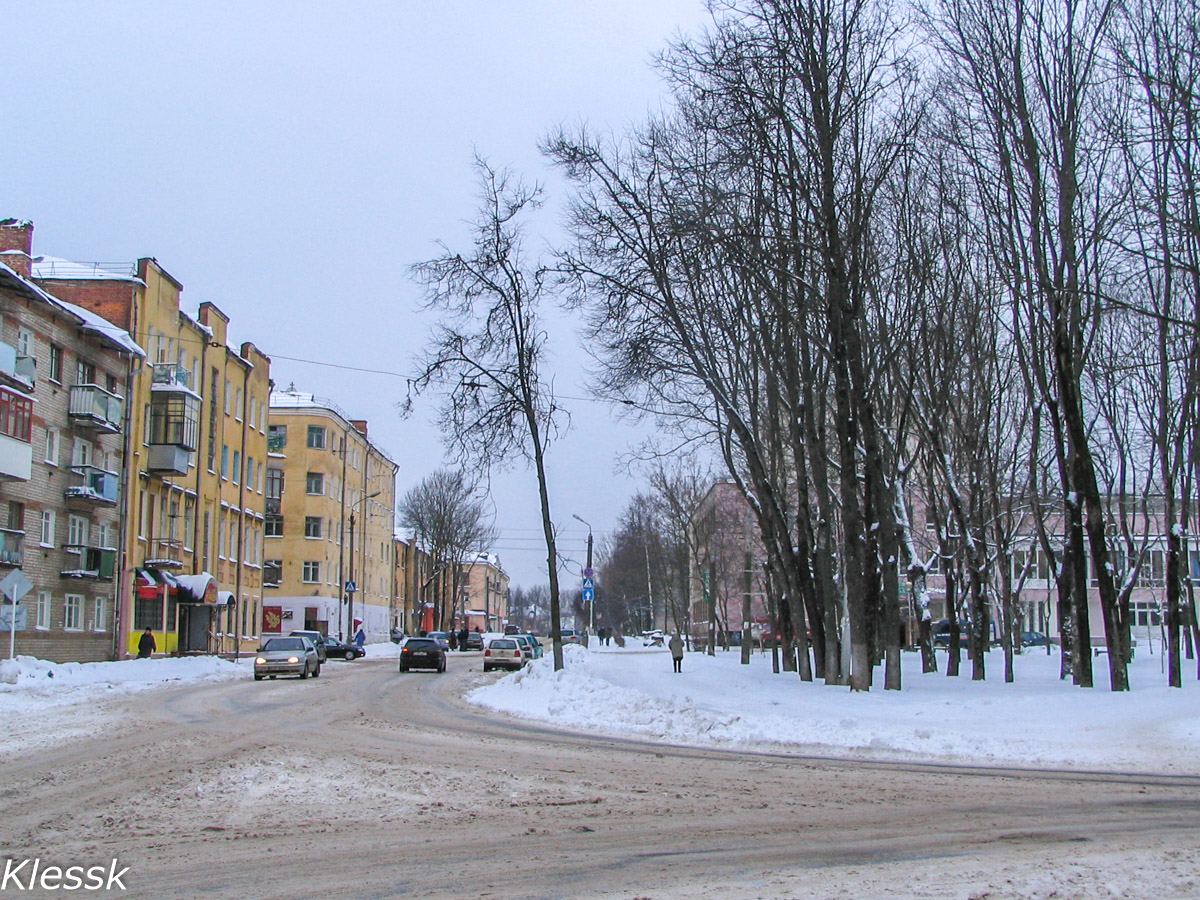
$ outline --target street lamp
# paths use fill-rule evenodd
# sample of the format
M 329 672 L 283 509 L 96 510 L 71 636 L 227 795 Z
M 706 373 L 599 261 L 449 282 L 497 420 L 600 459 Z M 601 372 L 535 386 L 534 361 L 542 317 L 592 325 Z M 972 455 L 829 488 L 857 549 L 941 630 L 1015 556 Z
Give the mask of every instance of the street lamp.
M 583 574 L 585 582 L 593 577 L 593 539 L 592 526 L 586 521 L 576 514 L 572 514 L 573 518 L 586 525 L 588 529 L 586 567 Z M 593 587 L 593 594 L 589 603 L 589 637 L 594 631 L 594 610 L 595 600 Z
M 382 491 L 377 491 L 369 495 L 364 496 L 352 503 L 349 522 L 350 526 L 349 554 L 350 558 L 349 577 L 345 586 L 348 602 L 346 638 L 347 643 L 352 643 L 354 638 L 353 621 L 354 592 L 358 589 L 355 581 L 354 558 L 355 510 L 360 504 L 379 495 Z

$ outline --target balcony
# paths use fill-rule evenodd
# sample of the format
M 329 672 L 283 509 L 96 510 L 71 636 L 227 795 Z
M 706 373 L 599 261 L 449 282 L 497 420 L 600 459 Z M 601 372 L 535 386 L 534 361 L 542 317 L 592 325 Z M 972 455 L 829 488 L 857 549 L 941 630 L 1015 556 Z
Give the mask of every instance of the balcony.
M 29 481 L 32 475 L 32 448 L 29 442 L 0 433 L 0 483 L 6 480 Z
M 282 453 L 286 446 L 287 441 L 285 433 L 275 433 L 273 434 L 268 434 L 267 441 L 268 453 Z
M 76 427 L 88 429 L 103 433 L 120 433 L 123 427 L 124 401 L 118 396 L 94 384 L 71 386 L 70 394 L 69 418 Z
M 23 564 L 23 540 L 25 532 L 6 528 L 0 528 L 0 566 L 19 567 Z
M 190 391 L 191 372 L 185 368 L 176 364 L 156 364 L 152 366 L 151 381 L 151 391 L 172 391 L 179 390 Z
M 151 540 L 151 549 L 142 566 L 148 569 L 182 569 L 184 565 L 182 557 L 182 543 L 177 538 L 156 538 Z
M 63 570 L 60 577 L 100 581 L 113 581 L 117 552 L 115 548 L 96 547 L 74 544 L 64 545 L 69 554 L 78 554 L 78 566 Z
M 148 471 L 158 473 L 167 473 L 179 475 L 187 475 L 189 467 L 190 452 L 186 449 L 172 444 L 151 444 L 148 455 L 147 464 Z
M 103 506 L 114 506 L 119 502 L 120 484 L 120 477 L 118 473 L 88 465 L 72 467 L 71 472 L 77 476 L 76 483 L 68 486 L 64 492 L 65 499 L 88 505 Z
M 9 344 L 0 342 L 0 381 L 21 390 L 31 390 L 34 386 L 36 375 L 36 361 L 31 357 L 18 355 L 17 348 Z

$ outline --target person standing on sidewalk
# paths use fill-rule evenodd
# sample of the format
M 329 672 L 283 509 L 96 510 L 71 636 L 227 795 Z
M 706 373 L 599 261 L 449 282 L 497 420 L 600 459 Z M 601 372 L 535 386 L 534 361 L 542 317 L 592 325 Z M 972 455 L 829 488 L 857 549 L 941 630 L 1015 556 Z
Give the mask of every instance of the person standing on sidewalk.
M 681 673 L 681 668 L 684 646 L 683 642 L 679 634 L 675 633 L 671 638 L 668 645 L 672 657 L 675 673 Z

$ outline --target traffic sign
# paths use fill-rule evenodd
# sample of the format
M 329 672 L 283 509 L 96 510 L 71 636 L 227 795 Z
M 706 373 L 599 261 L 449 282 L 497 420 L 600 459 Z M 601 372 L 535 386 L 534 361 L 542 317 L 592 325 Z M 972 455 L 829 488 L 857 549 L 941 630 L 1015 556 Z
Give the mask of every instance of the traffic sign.
M 33 588 L 33 584 L 21 569 L 14 569 L 0 581 L 0 591 L 14 603 L 19 603 L 21 598 Z
M 345 593 L 352 594 L 357 591 L 356 581 L 345 581 Z
M 28 607 L 21 605 L 4 604 L 0 606 L 0 631 L 8 631 L 12 630 L 23 631 L 27 629 Z M 15 628 L 14 625 L 14 610 L 15 612 Z
M 583 579 L 582 598 L 583 603 L 591 603 L 594 599 L 594 590 L 595 582 L 593 577 L 586 577 Z

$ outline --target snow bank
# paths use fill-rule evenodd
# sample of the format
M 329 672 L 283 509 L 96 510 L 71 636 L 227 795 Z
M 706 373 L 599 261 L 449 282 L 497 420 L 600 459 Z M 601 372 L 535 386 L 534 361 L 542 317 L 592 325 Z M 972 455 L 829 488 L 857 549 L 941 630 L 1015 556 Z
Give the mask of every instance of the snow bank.
M 554 673 L 550 656 L 467 696 L 470 701 L 492 709 L 579 730 L 640 736 L 671 743 L 771 750 L 784 748 L 808 754 L 850 758 L 1200 774 L 1200 686 L 1191 678 L 1182 690 L 1165 687 L 1160 657 L 1142 656 L 1130 667 L 1135 690 L 1117 695 L 1102 687 L 1084 691 L 1058 679 L 1058 656 L 1035 652 L 1018 658 L 1017 682 L 1005 685 L 1001 653 L 989 654 L 990 681 L 971 682 L 969 665 L 957 679 L 945 676 L 945 653 L 938 654 L 942 673 L 922 675 L 917 654 L 904 654 L 904 690 L 855 694 L 842 687 L 800 682 L 794 673 L 772 674 L 769 654 L 755 654 L 749 666 L 740 665 L 740 653 L 686 654 L 682 675 L 673 674 L 668 652 L 637 647 L 603 654 L 572 646 L 564 647 L 565 669 Z M 1102 665 L 1096 669 L 1098 684 L 1108 675 Z

